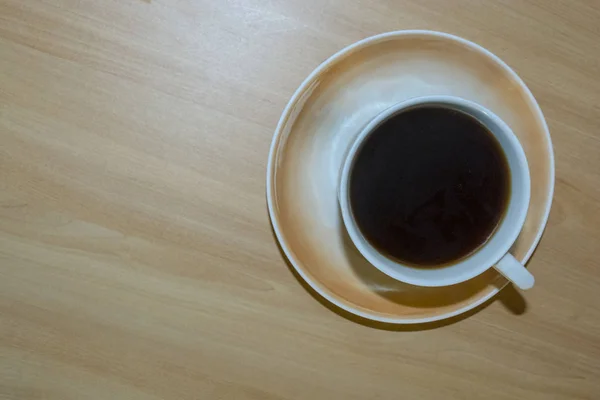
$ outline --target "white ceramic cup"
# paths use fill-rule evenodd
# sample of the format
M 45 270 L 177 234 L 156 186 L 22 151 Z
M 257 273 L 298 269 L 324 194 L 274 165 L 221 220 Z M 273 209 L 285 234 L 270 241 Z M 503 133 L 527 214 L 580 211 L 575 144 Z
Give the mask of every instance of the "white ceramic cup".
M 414 285 L 430 287 L 446 286 L 460 283 L 473 278 L 493 267 L 522 290 L 531 288 L 534 283 L 534 277 L 524 266 L 509 253 L 525 222 L 530 200 L 530 178 L 527 159 L 520 143 L 508 125 L 492 112 L 473 102 L 453 96 L 428 96 L 415 98 L 399 103 L 385 110 L 376 117 L 362 130 L 348 152 L 342 169 L 339 196 L 341 211 L 344 223 L 351 239 L 358 250 L 373 266 L 392 278 Z M 510 196 L 504 217 L 492 235 L 479 249 L 469 256 L 438 268 L 421 268 L 402 264 L 383 255 L 370 244 L 360 231 L 353 216 L 349 196 L 349 182 L 355 159 L 366 139 L 384 122 L 390 118 L 411 108 L 419 107 L 425 105 L 435 105 L 457 110 L 472 116 L 486 126 L 499 142 L 508 162 L 511 177 L 510 186 Z

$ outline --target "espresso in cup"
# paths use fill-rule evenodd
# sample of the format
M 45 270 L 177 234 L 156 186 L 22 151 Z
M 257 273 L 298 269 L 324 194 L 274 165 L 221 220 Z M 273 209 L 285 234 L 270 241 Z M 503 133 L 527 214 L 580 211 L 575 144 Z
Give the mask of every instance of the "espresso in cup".
M 505 214 L 510 196 L 510 169 L 505 155 L 499 142 L 486 126 L 469 114 L 449 107 L 425 104 L 406 109 L 384 121 L 366 137 L 356 155 L 349 176 L 349 203 L 357 226 L 370 245 L 386 257 L 403 264 L 421 268 L 438 268 L 465 258 L 477 251 L 493 234 Z
M 378 114 L 361 130 L 347 152 L 340 174 L 339 201 L 342 220 L 352 243 L 371 265 L 390 277 L 409 284 L 428 287 L 448 286 L 467 281 L 493 268 L 523 290 L 531 288 L 536 280 L 525 266 L 510 253 L 526 221 L 531 191 L 531 183 L 526 155 L 518 139 L 509 126 L 491 111 L 472 101 L 453 96 L 438 95 L 412 98 L 391 106 Z

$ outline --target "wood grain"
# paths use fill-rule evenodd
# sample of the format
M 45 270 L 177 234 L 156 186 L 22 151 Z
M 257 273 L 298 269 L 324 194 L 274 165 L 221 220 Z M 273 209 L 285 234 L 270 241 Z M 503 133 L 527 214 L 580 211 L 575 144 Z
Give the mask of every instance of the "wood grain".
M 600 240 L 600 79 L 600 5 L 597 1 L 357 0 L 194 1 L 190 0 L 0 0 L 0 397 L 10 399 L 394 399 L 401 398 L 446 399 L 594 399 L 600 397 L 600 267 L 595 249 Z M 480 312 L 450 324 L 399 331 L 365 325 L 336 314 L 310 296 L 286 266 L 273 239 L 265 207 L 265 166 L 271 137 L 281 111 L 298 84 L 325 58 L 352 42 L 380 32 L 413 28 L 441 30 L 466 37 L 494 51 L 518 72 L 532 89 L 547 117 L 555 146 L 557 166 L 556 196 L 548 229 L 530 265 L 539 284 L 522 299 L 511 290 Z

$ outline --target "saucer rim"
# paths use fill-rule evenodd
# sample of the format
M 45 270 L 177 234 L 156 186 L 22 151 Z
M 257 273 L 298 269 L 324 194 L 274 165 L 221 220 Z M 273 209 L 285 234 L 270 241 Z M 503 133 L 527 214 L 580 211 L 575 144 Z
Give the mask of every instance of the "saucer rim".
M 310 87 L 318 76 L 328 68 L 356 50 L 376 43 L 383 40 L 408 36 L 428 36 L 457 42 L 472 50 L 477 52 L 490 59 L 502 68 L 521 88 L 532 106 L 536 117 L 541 123 L 547 142 L 547 153 L 549 157 L 549 180 L 546 207 L 543 216 L 543 220 L 536 236 L 529 249 L 521 261 L 526 264 L 537 247 L 546 228 L 551 209 L 555 186 L 555 157 L 551 138 L 547 122 L 537 101 L 526 84 L 513 69 L 497 56 L 483 47 L 466 39 L 448 33 L 429 30 L 399 30 L 375 35 L 346 46 L 323 62 L 307 76 L 296 90 L 288 102 L 281 115 L 274 133 L 269 152 L 266 176 L 266 193 L 269 218 L 279 244 L 285 255 L 294 269 L 307 284 L 321 296 L 334 305 L 350 313 L 366 319 L 391 324 L 402 325 L 428 323 L 443 320 L 457 316 L 469 311 L 486 302 L 500 292 L 510 282 L 506 282 L 500 287 L 495 287 L 486 295 L 458 309 L 438 315 L 420 318 L 399 318 L 381 316 L 363 311 L 346 303 L 323 288 L 306 273 L 287 244 L 281 231 L 280 224 L 275 212 L 276 204 L 274 197 L 274 181 L 276 169 L 276 160 L 280 143 L 283 136 L 283 129 L 290 117 L 291 112 L 303 95 Z

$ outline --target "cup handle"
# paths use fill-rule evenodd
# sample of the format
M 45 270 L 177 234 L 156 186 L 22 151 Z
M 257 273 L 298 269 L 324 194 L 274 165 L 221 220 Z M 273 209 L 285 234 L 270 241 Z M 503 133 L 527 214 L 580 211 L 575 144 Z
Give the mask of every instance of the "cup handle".
M 532 288 L 535 281 L 534 277 L 515 257 L 510 254 L 506 254 L 497 264 L 494 268 L 521 290 L 526 290 Z

